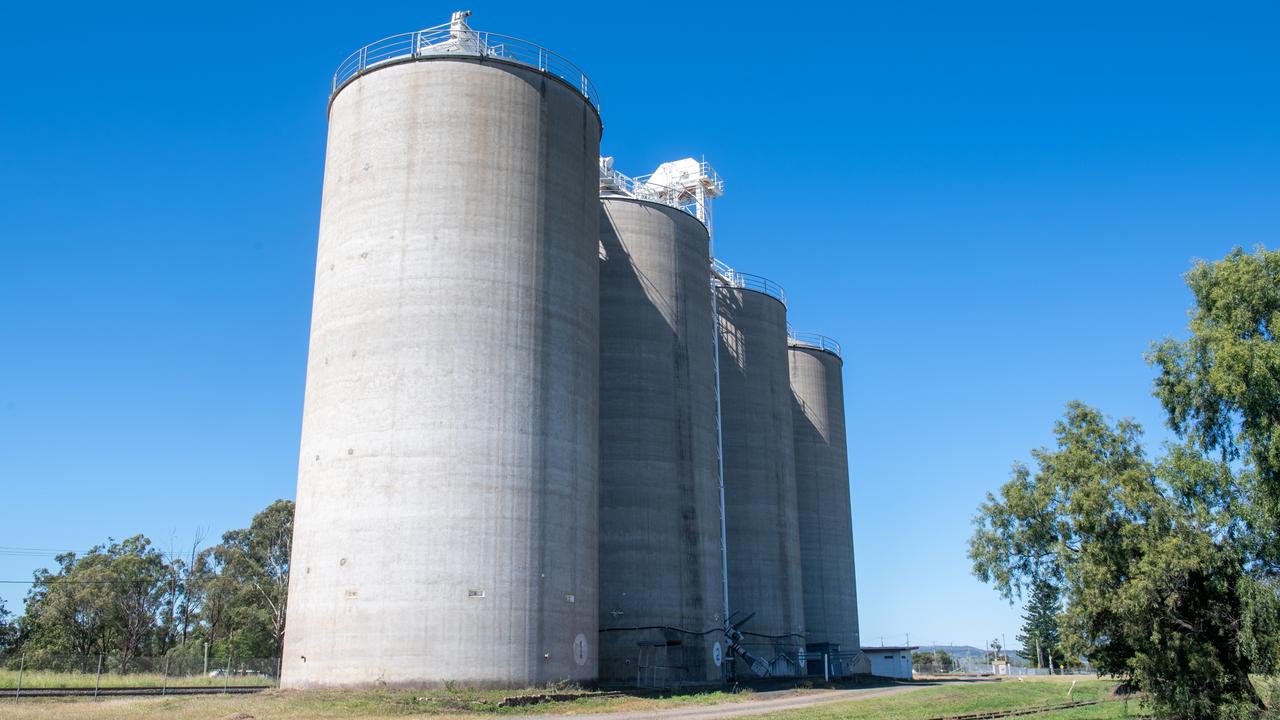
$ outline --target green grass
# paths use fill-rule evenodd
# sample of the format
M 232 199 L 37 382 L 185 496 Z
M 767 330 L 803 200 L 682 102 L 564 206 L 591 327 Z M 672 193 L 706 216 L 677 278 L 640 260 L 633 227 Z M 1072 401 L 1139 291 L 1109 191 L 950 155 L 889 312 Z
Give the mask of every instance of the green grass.
M 554 688 L 532 688 L 520 690 L 488 690 L 461 688 L 450 690 L 393 690 L 308 692 L 273 690 L 251 695 L 231 695 L 112 698 L 106 700 L 76 699 L 30 699 L 16 703 L 0 701 L 0 720 L 11 718 L 61 720 L 195 720 L 216 719 L 243 713 L 261 720 L 369 719 L 410 716 L 439 718 L 448 717 L 520 716 L 538 714 L 559 715 L 653 709 L 691 704 L 706 705 L 738 702 L 755 696 L 749 691 L 735 693 L 719 691 L 653 696 L 619 695 Z M 503 708 L 497 705 L 507 697 L 551 693 L 581 693 L 581 697 L 572 700 Z
M 27 689 L 40 688 L 54 689 L 75 688 L 86 688 L 91 689 L 95 687 L 95 673 L 87 673 L 36 670 L 25 670 L 22 674 L 22 687 Z M 120 674 L 105 672 L 100 677 L 100 688 L 161 687 L 166 680 L 161 673 Z M 224 677 L 213 678 L 203 674 L 180 676 L 169 675 L 167 683 L 171 687 L 223 687 Z M 229 686 L 257 686 L 275 684 L 272 679 L 260 676 L 233 675 L 225 679 Z M 19 672 L 15 670 L 0 669 L 0 690 L 12 690 L 18 687 Z
M 399 690 L 305 692 L 273 690 L 247 696 L 196 696 L 139 698 L 28 700 L 17 703 L 0 701 L 0 719 L 47 720 L 214 720 L 243 713 L 260 720 L 374 720 L 391 717 L 457 718 L 504 717 L 535 714 L 548 716 L 665 709 L 685 705 L 729 704 L 757 699 L 756 693 L 715 691 L 659 696 L 595 693 L 562 689 L 534 688 L 516 691 L 459 688 L 417 691 Z M 894 694 L 776 713 L 765 717 L 783 720 L 920 720 L 983 711 L 1042 707 L 1064 702 L 1071 682 L 1048 678 L 935 685 L 921 683 L 905 688 L 867 686 L 868 693 L 890 692 Z M 1032 717 L 1053 720 L 1115 720 L 1128 717 L 1141 717 L 1139 704 L 1130 701 L 1126 715 L 1124 702 L 1111 700 L 1101 705 L 1082 707 Z M 497 706 L 502 699 L 517 695 L 582 692 L 573 700 L 504 708 Z M 1090 679 L 1079 681 L 1071 697 L 1080 700 L 1110 698 L 1115 682 Z
M 1070 718 L 1074 720 L 1093 720 L 1126 717 L 1141 717 L 1139 704 L 1131 701 L 1125 716 L 1125 702 L 1111 699 L 1116 682 L 1091 678 L 1078 680 L 1068 700 L 1067 692 L 1071 685 L 1070 679 L 1054 678 L 1029 678 L 1021 682 L 1017 680 L 984 681 L 933 686 L 891 696 L 824 705 L 762 716 L 774 720 L 856 720 L 874 718 L 888 720 L 917 720 L 992 711 L 1052 706 L 1071 701 L 1108 700 L 1100 705 L 1077 708 L 1034 716 L 1038 718 Z

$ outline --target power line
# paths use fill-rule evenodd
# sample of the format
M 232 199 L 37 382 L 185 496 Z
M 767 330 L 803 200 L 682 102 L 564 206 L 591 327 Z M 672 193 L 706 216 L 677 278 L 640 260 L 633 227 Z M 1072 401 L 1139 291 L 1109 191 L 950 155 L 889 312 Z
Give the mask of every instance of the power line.
M 90 554 L 93 549 L 86 551 L 59 550 L 47 548 L 33 548 L 10 546 L 0 546 L 0 556 L 21 557 L 54 557 L 65 554 L 73 554 L 79 557 Z M 167 551 L 151 545 L 149 551 L 157 553 L 169 558 L 181 558 L 190 556 L 190 551 Z M 102 549 L 107 546 L 97 546 Z
M 121 582 L 131 582 L 130 580 L 79 580 L 51 578 L 43 580 L 0 580 L 0 584 L 107 584 Z M 143 582 L 143 580 L 133 580 L 132 582 Z

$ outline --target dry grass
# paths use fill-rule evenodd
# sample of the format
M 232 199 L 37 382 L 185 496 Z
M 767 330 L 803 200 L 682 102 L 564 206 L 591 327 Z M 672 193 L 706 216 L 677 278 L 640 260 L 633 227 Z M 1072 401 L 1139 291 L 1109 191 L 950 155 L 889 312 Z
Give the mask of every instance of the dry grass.
M 1105 701 L 1100 704 L 1035 715 L 1035 719 L 1109 720 L 1113 718 L 1140 717 L 1142 709 L 1138 703 L 1113 702 L 1113 692 L 1117 685 L 1115 681 L 1098 679 L 1092 676 L 1076 677 L 1048 676 L 1042 677 L 1010 678 L 963 683 L 943 684 L 896 696 L 830 704 L 761 716 L 769 720 L 918 720 L 942 716 L 1054 706 L 1070 701 Z
M 92 699 L 0 700 L 0 720 L 249 720 L 368 720 L 409 716 L 443 718 L 509 717 L 536 714 L 559 715 L 654 710 L 694 704 L 705 705 L 749 701 L 760 697 L 752 693 L 708 692 L 659 697 L 583 693 L 575 700 L 505 708 L 497 706 L 504 697 L 550 692 L 545 689 L 510 691 L 455 689 L 424 691 L 303 692 L 276 689 L 252 695 L 233 695 Z M 781 720 L 914 720 L 984 710 L 1042 707 L 1064 702 L 1071 678 L 1029 678 L 1024 682 L 1008 680 L 926 686 L 901 694 L 786 711 L 769 716 Z M 1136 703 L 1127 707 L 1111 701 L 1102 705 L 1036 717 L 1095 720 L 1137 716 L 1140 710 Z M 1080 700 L 1108 698 L 1116 685 L 1112 681 L 1082 678 L 1071 696 Z
M 87 673 L 37 670 L 25 670 L 22 674 L 22 687 L 26 689 L 38 688 L 51 689 L 78 688 L 95 688 L 95 673 Z M 167 681 L 161 673 L 140 673 L 120 674 L 105 672 L 100 676 L 100 688 L 160 687 Z M 180 676 L 169 675 L 167 682 L 168 687 L 223 687 L 224 677 L 212 677 L 202 674 Z M 225 678 L 226 684 L 234 686 L 257 686 L 274 684 L 272 679 L 260 676 L 233 675 Z M 17 688 L 19 671 L 0 669 L 0 695 L 5 691 Z
M 643 710 L 687 704 L 712 704 L 736 702 L 752 698 L 754 693 L 709 692 L 657 697 L 582 693 L 579 699 L 508 708 L 499 707 L 498 703 L 507 696 L 549 693 L 545 688 L 513 691 L 460 689 L 424 691 L 345 691 L 307 692 L 287 690 L 271 690 L 249 695 L 221 695 L 87 699 L 46 699 L 0 700 L 0 719 L 65 720 L 214 720 L 250 716 L 256 720 L 372 720 L 376 718 L 422 716 L 435 718 L 553 714 L 573 714 Z

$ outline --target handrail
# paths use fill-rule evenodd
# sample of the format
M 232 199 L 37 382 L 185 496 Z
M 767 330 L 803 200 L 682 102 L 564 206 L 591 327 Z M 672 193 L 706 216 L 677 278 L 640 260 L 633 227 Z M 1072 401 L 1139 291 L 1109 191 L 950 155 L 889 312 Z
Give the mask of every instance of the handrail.
M 842 349 L 839 343 L 830 337 L 816 333 L 796 332 L 788 328 L 788 340 L 792 344 L 829 352 L 842 359 Z
M 354 52 L 341 62 L 333 76 L 331 98 L 353 80 L 386 63 L 452 55 L 491 58 L 521 64 L 559 78 L 575 89 L 599 112 L 600 97 L 593 84 L 577 66 L 562 56 L 526 40 L 488 32 L 454 28 L 451 22 L 417 31 L 390 36 L 371 43 Z
M 786 297 L 785 290 L 777 283 L 762 276 L 737 271 L 717 258 L 712 258 L 712 283 L 720 286 L 746 289 L 761 292 L 786 304 Z
M 723 194 L 724 182 L 706 160 L 699 162 L 699 177 L 706 179 L 707 186 L 715 193 L 709 196 L 697 192 L 691 187 L 670 186 L 651 182 L 655 172 L 632 178 L 613 168 L 613 157 L 600 157 L 600 185 L 602 197 L 626 197 L 659 203 L 681 210 L 701 220 L 709 227 L 709 209 L 707 205 L 710 199 Z

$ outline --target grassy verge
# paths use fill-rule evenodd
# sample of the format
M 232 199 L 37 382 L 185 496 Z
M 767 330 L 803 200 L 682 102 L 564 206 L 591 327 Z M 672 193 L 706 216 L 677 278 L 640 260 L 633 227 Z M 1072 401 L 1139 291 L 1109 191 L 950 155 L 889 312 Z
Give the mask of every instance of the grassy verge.
M 1046 713 L 1032 717 L 1042 719 L 1098 720 L 1127 717 L 1142 717 L 1139 703 L 1118 701 L 1112 697 L 1116 682 L 1091 678 L 1078 680 L 1073 690 L 1070 678 L 1045 678 L 1010 679 L 937 685 L 902 694 L 849 702 L 834 703 L 762 716 L 771 720 L 917 720 L 985 712 L 1053 706 L 1072 701 L 1105 700 L 1103 704 Z
M 276 689 L 251 695 L 151 697 L 99 699 L 25 699 L 17 703 L 0 699 L 0 719 L 65 720 L 206 720 L 247 715 L 259 720 L 356 720 L 408 716 L 431 717 L 462 717 L 573 714 L 655 709 L 689 704 L 707 705 L 738 702 L 752 698 L 755 693 L 715 691 L 661 696 L 645 696 L 533 688 L 515 691 L 458 688 L 454 690 L 391 690 L 304 692 Z M 509 698 L 550 693 L 576 695 L 576 699 L 506 707 L 499 704 Z
M 216 720 L 251 717 L 257 720 L 372 720 L 376 718 L 413 716 L 439 718 L 507 717 L 525 715 L 555 715 L 672 709 L 687 705 L 729 704 L 760 699 L 755 693 L 706 692 L 664 696 L 643 696 L 627 694 L 582 693 L 575 699 L 503 708 L 498 703 L 512 696 L 567 692 L 559 690 L 535 689 L 512 691 L 457 689 L 422 691 L 305 692 L 273 690 L 250 696 L 196 696 L 157 698 L 112 698 L 104 700 L 27 700 L 17 703 L 0 700 L 0 720 L 89 720 Z M 1051 678 L 1022 681 L 1011 680 L 938 685 L 922 683 L 914 687 L 866 688 L 869 694 L 889 692 L 894 694 L 777 713 L 765 717 L 781 720 L 917 720 L 985 711 L 1042 707 L 1064 702 L 1070 683 Z M 1127 715 L 1124 702 L 1110 701 L 1104 704 L 1033 716 L 1051 720 L 1108 720 L 1141 716 L 1138 703 L 1130 702 Z M 1071 695 L 1075 700 L 1109 699 L 1115 683 L 1090 679 L 1080 681 Z
M 27 670 L 22 673 L 22 688 L 37 688 L 60 689 L 69 688 L 95 688 L 95 673 L 89 673 Z M 100 688 L 160 687 L 166 682 L 162 673 L 117 674 L 104 672 L 100 678 Z M 168 676 L 167 683 L 169 687 L 223 687 L 224 678 L 197 674 L 182 676 Z M 273 684 L 273 679 L 261 676 L 232 675 L 224 680 L 231 686 L 257 686 Z M 0 669 L 0 695 L 5 690 L 14 690 L 18 684 L 19 671 Z

